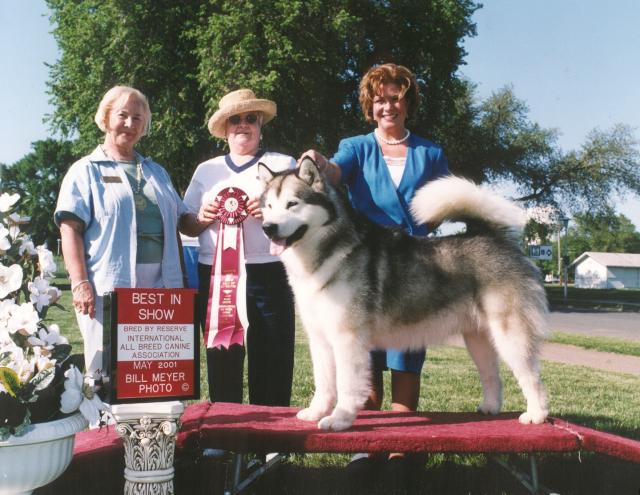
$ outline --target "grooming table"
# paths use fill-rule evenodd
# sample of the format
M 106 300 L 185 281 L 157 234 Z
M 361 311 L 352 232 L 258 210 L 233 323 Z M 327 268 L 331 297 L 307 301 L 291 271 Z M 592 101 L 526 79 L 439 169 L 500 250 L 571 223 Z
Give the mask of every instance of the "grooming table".
M 533 493 L 551 493 L 538 482 L 535 453 L 544 452 L 563 453 L 588 450 L 640 464 L 640 442 L 576 425 L 554 418 L 541 425 L 520 425 L 517 413 L 505 413 L 495 416 L 487 416 L 475 413 L 448 413 L 439 412 L 399 413 L 387 411 L 362 411 L 351 429 L 340 432 L 328 432 L 317 429 L 316 424 L 298 420 L 295 415 L 298 409 L 221 403 L 209 404 L 198 404 L 189 408 L 183 417 L 183 428 L 198 430 L 197 443 L 199 449 L 218 449 L 234 453 L 234 480 L 225 493 L 232 494 L 240 492 L 259 475 L 278 463 L 278 457 L 271 460 L 246 479 L 240 479 L 242 454 L 252 453 L 261 454 L 270 452 L 291 453 L 419 452 L 430 453 L 468 453 L 495 454 L 524 453 L 530 455 L 531 474 L 520 473 L 500 459 L 494 459 L 514 475 Z
M 495 416 L 488 416 L 472 413 L 405 413 L 362 411 L 351 429 L 341 432 L 325 432 L 317 429 L 315 424 L 298 420 L 295 416 L 298 409 L 219 403 L 199 403 L 187 407 L 181 418 L 182 425 L 176 439 L 176 459 L 182 459 L 176 466 L 176 493 L 199 493 L 192 483 L 193 473 L 186 472 L 208 453 L 221 454 L 226 469 L 220 469 L 220 477 L 226 476 L 224 490 L 228 494 L 239 493 L 258 477 L 282 461 L 283 456 L 278 456 L 263 464 L 255 464 L 252 469 L 243 469 L 242 454 L 331 452 L 332 453 L 381 452 L 478 453 L 486 454 L 512 474 L 532 493 L 550 493 L 538 481 L 535 454 L 543 452 L 560 453 L 591 451 L 640 464 L 640 442 L 576 425 L 554 418 L 541 425 L 519 425 L 516 413 L 506 413 Z M 73 460 L 67 471 L 50 486 L 37 490 L 38 495 L 102 493 L 122 493 L 124 463 L 122 442 L 112 426 L 104 429 L 81 432 L 76 435 Z M 494 454 L 529 454 L 531 473 L 518 471 Z

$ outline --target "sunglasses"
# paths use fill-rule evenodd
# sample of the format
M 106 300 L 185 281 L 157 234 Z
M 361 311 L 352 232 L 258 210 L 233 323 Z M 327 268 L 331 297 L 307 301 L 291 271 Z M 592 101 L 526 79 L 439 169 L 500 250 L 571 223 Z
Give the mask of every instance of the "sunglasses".
M 228 122 L 234 125 L 238 125 L 239 124 L 243 121 L 247 124 L 251 125 L 256 123 L 258 119 L 258 115 L 251 113 L 245 115 L 244 118 L 239 115 L 232 115 L 232 116 L 228 118 Z

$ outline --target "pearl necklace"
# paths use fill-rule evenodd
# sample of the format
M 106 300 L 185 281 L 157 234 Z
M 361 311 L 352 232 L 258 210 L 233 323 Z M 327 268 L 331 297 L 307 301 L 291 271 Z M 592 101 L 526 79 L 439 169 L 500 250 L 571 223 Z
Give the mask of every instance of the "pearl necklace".
M 397 139 L 388 140 L 382 137 L 376 128 L 375 133 L 377 139 L 388 145 L 396 145 L 400 144 L 404 142 L 408 139 L 411 134 L 409 130 L 407 129 L 404 137 L 400 139 L 395 140 Z

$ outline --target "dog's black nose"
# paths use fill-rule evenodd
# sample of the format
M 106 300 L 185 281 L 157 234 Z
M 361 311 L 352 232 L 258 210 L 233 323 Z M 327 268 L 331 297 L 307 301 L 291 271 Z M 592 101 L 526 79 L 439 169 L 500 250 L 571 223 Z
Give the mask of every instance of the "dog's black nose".
M 271 238 L 277 234 L 278 227 L 277 224 L 269 223 L 263 223 L 262 228 L 265 233 L 267 237 Z

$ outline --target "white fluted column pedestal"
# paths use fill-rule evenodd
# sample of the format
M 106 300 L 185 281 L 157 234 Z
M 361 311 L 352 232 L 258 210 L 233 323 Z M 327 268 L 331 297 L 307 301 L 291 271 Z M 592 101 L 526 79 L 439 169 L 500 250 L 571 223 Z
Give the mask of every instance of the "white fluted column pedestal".
M 184 405 L 178 401 L 167 402 L 124 404 L 110 406 L 117 423 L 116 430 L 123 439 L 125 454 L 125 495 L 169 495 L 174 493 L 173 481 L 174 477 L 174 459 L 176 434 L 180 426 L 180 417 L 184 410 Z

